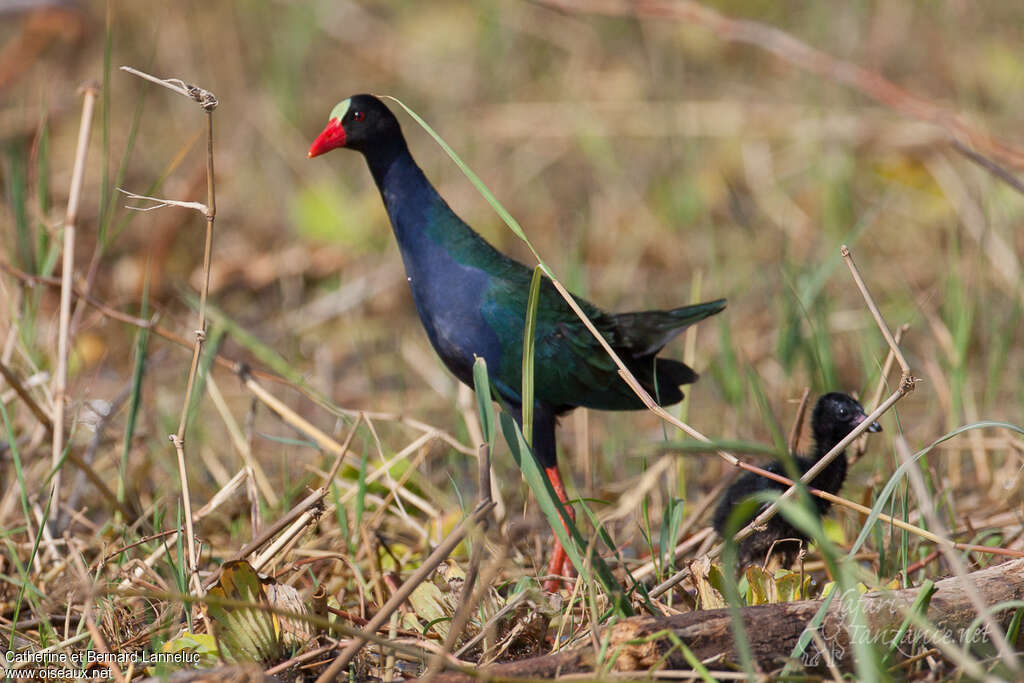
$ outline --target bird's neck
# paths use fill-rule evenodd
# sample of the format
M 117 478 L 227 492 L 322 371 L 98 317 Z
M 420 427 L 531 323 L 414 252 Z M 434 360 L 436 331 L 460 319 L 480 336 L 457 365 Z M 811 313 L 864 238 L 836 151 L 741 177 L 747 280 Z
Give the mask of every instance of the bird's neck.
M 845 473 L 848 463 L 845 450 L 837 454 L 835 458 L 827 465 L 824 471 L 828 471 L 834 473 Z M 821 459 L 830 449 L 820 451 L 817 455 L 816 461 Z
M 439 247 L 454 252 L 475 249 L 488 244 L 457 216 L 439 194 L 416 163 L 403 140 L 398 140 L 389 145 L 376 148 L 365 155 L 369 168 L 382 197 L 400 248 L 406 260 L 425 250 L 431 251 Z
M 389 174 L 394 167 L 410 163 L 414 168 L 415 165 L 404 139 L 400 138 L 391 142 L 378 144 L 370 150 L 365 150 L 363 153 L 374 180 L 382 192 L 388 181 Z
M 838 454 L 817 476 L 811 486 L 836 492 L 844 480 L 847 472 L 848 463 L 845 450 Z M 836 445 L 838 441 L 819 443 L 807 461 L 808 468 L 816 463 Z

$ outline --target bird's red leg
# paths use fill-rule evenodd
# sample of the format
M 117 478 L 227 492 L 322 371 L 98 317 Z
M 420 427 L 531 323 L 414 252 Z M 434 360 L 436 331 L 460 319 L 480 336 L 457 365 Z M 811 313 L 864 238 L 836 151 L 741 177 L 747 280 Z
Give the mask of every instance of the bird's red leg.
M 552 555 L 548 568 L 548 575 L 575 576 L 575 570 L 567 554 L 556 536 L 554 540 Z M 556 494 L 565 507 L 570 519 L 575 520 L 574 510 L 568 502 L 568 497 L 566 493 L 558 467 L 556 465 L 544 469 L 550 480 Z M 556 579 L 550 579 L 544 582 L 544 589 L 550 592 L 554 592 L 558 590 L 562 582 Z M 568 533 L 568 528 L 563 519 L 563 525 Z

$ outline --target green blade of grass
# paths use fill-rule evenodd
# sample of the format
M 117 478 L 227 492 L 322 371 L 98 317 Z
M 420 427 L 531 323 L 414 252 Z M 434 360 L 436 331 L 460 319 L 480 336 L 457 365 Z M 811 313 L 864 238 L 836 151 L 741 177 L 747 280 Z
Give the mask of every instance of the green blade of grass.
M 36 204 L 40 217 L 48 215 L 50 209 L 49 192 L 49 180 L 50 174 L 49 163 L 49 128 L 48 121 L 44 120 L 41 125 L 36 148 L 35 179 Z M 39 220 L 36 227 L 38 234 L 36 247 L 39 260 L 39 272 L 44 275 L 51 275 L 56 265 L 62 246 L 59 241 L 52 238 L 43 221 Z
M 47 504 L 41 521 L 38 526 L 27 565 L 22 565 L 18 558 L 17 552 L 10 551 L 9 555 L 16 565 L 21 578 L 17 597 L 14 602 L 13 615 L 11 619 L 11 629 L 8 642 L 14 644 L 15 631 L 23 601 L 26 597 L 26 591 L 40 592 L 31 580 L 32 567 L 37 554 L 44 527 L 47 523 L 52 497 L 47 497 Z M 18 481 L 21 504 L 26 521 L 26 531 L 30 528 L 32 518 L 30 514 L 29 497 L 20 455 L 20 450 L 17 445 L 17 439 L 13 437 L 14 431 L 4 402 L 0 400 L 0 414 L 7 434 L 12 435 L 9 444 L 15 468 L 16 477 Z M 66 446 L 64 456 L 68 451 Z M 58 466 L 63 463 L 63 458 Z
M 527 445 L 532 447 L 533 422 L 534 370 L 534 353 L 537 310 L 542 272 L 539 265 L 534 270 L 531 281 L 525 319 L 523 343 L 522 370 L 522 431 Z
M 149 329 L 144 327 L 139 329 L 136 335 L 135 352 L 135 360 L 132 377 L 132 383 L 121 454 L 117 492 L 117 501 L 124 503 L 126 494 L 125 479 L 129 454 L 132 440 L 134 436 L 142 395 L 142 381 L 145 367 L 146 353 L 149 336 Z M 148 318 L 149 288 L 150 283 L 148 266 L 144 282 L 140 312 L 140 317 L 144 319 Z M 120 517 L 119 510 L 116 518 Z
M 685 507 L 685 501 L 681 498 L 672 498 L 664 509 L 659 541 L 661 560 L 659 570 L 660 578 L 674 562 L 674 550 L 679 529 L 682 523 L 683 514 Z
M 1019 610 L 1024 608 L 1024 600 L 1017 599 L 1015 600 L 1008 600 L 988 606 L 985 610 L 986 614 L 979 614 L 974 618 L 964 632 L 961 641 L 963 642 L 965 654 L 968 652 L 971 644 L 979 641 L 976 632 L 980 626 L 981 627 L 986 617 L 1009 609 L 1014 609 Z
M 4 150 L 4 173 L 6 197 L 15 229 L 14 261 L 23 270 L 30 273 L 36 272 L 32 223 L 29 219 L 27 182 L 27 152 L 23 143 L 13 142 L 8 144 Z
M 496 427 L 493 403 L 489 388 L 486 365 L 484 359 L 477 357 L 474 363 L 473 372 L 475 394 L 484 438 L 487 443 L 492 454 L 495 440 Z
M 331 498 L 335 508 L 336 522 L 341 533 L 342 537 L 342 546 L 349 549 L 352 552 L 351 534 L 346 507 L 339 502 L 340 497 L 337 485 L 332 481 L 330 488 Z
M 910 613 L 919 615 L 923 617 L 927 615 L 927 611 L 931 598 L 937 590 L 933 581 L 926 579 L 920 586 L 919 592 L 910 608 Z M 905 635 L 911 624 L 910 617 L 904 619 L 904 620 L 891 641 L 888 650 L 888 654 L 893 654 Z
M 715 380 L 729 405 L 736 407 L 742 405 L 746 398 L 743 375 L 732 339 L 732 331 L 725 317 L 720 317 L 718 321 L 719 339 L 717 344 L 719 352 L 709 369 L 710 374 Z
M 722 592 L 728 606 L 733 634 L 734 649 L 749 680 L 755 680 L 755 670 L 752 652 L 741 612 L 742 603 L 736 577 L 733 571 L 726 569 L 722 574 Z M 736 506 L 730 514 L 726 522 L 722 555 L 722 562 L 725 567 L 736 567 L 738 563 L 738 548 L 734 536 L 744 526 L 751 513 L 756 514 L 757 503 L 752 498 Z
M 747 371 L 747 384 L 753 394 L 760 412 L 762 424 L 768 425 L 774 447 L 778 452 L 783 453 L 787 452 L 787 441 L 782 428 L 772 410 L 771 404 L 766 395 L 762 378 L 752 366 Z
M 554 534 L 585 581 L 591 581 L 590 574 L 583 560 L 587 545 L 554 490 L 550 481 L 537 462 L 518 425 L 506 411 L 500 414 L 500 424 L 503 435 L 528 485 L 538 502 Z M 598 579 L 611 599 L 615 611 L 623 615 L 632 614 L 620 587 L 608 567 L 596 552 L 592 552 L 590 558 Z M 491 389 L 484 358 L 477 358 L 474 364 L 474 386 L 479 407 L 482 412 L 482 421 L 493 426 L 493 408 L 491 400 Z

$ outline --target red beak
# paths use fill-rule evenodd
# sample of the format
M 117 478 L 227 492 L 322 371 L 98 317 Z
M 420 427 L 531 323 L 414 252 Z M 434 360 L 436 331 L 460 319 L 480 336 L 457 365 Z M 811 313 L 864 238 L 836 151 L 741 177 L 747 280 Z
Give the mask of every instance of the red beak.
M 346 142 L 346 135 L 343 127 L 338 119 L 331 119 L 328 124 L 312 144 L 308 153 L 309 158 L 318 156 L 339 147 L 344 147 Z

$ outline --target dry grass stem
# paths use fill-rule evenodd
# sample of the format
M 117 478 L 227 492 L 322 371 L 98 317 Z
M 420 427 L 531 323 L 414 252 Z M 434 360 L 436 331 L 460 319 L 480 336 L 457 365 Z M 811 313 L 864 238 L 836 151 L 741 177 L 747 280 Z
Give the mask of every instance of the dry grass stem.
M 503 568 L 508 546 L 502 545 L 498 555 L 492 559 L 483 575 L 479 577 L 479 569 L 486 546 L 485 532 L 488 526 L 488 517 L 483 517 L 479 526 L 472 529 L 473 546 L 469 567 L 466 573 L 459 602 L 451 621 L 447 635 L 442 646 L 428 662 L 424 683 L 430 683 L 440 673 L 445 656 L 450 654 L 458 637 L 462 635 L 476 606 L 492 587 L 494 579 Z M 490 447 L 485 443 L 481 443 L 478 450 L 478 484 L 479 496 L 478 509 L 492 506 L 491 487 Z
M 426 458 L 429 450 L 421 447 L 416 457 L 412 459 L 407 467 L 398 480 L 394 480 L 387 471 L 383 473 L 387 475 L 388 481 L 383 484 L 390 490 L 374 514 L 365 524 L 370 528 L 376 528 L 387 511 L 389 505 L 394 501 L 400 506 L 402 497 L 414 505 L 431 519 L 438 519 L 443 515 L 437 508 L 424 499 L 405 488 L 405 484 L 421 465 Z M 351 498 L 354 494 L 358 493 L 358 487 L 354 487 L 345 495 Z M 406 511 L 402 510 L 401 515 L 411 522 L 411 518 Z M 429 534 L 423 532 L 424 538 L 429 538 Z
M 241 374 L 244 385 L 257 399 L 269 408 L 288 424 L 313 440 L 317 446 L 330 454 L 344 458 L 350 455 L 355 459 L 356 453 L 350 453 L 333 439 L 310 423 L 261 386 L 249 372 L 248 368 L 243 368 Z
M 867 405 L 874 407 L 878 405 L 888 385 L 888 378 L 895 360 L 894 349 L 890 347 L 883 364 L 875 391 Z M 863 434 L 854 446 L 850 455 L 851 464 L 860 459 L 866 451 L 868 439 L 867 434 Z M 894 338 L 897 349 L 902 342 L 904 334 L 909 330 L 909 324 L 903 323 L 896 331 Z
M 320 516 L 322 510 L 321 506 L 316 506 L 307 510 L 286 530 L 259 556 L 252 561 L 252 567 L 260 572 L 280 553 L 284 556 L 283 550 L 300 536 L 310 525 L 315 523 Z M 326 488 L 320 490 L 326 493 Z
M 673 562 L 677 561 L 683 557 L 690 551 L 697 547 L 707 538 L 713 534 L 713 528 L 706 527 L 700 531 L 687 538 L 676 546 L 673 553 Z M 636 581 L 642 581 L 656 572 L 656 564 L 652 561 L 648 561 L 630 573 Z M 658 585 L 647 593 L 650 597 L 655 598 L 661 595 L 667 590 L 678 583 L 678 581 L 667 586 Z M 685 573 L 679 579 L 685 578 Z
M 1020 284 L 1024 275 L 1018 254 L 1013 245 L 990 224 L 984 208 L 973 198 L 964 181 L 947 159 L 939 155 L 935 155 L 926 162 L 925 166 L 955 211 L 966 232 L 976 243 L 991 265 L 994 271 L 1001 276 L 1000 281 L 1005 292 L 1024 301 L 1024 293 Z
M 209 113 L 217 106 L 218 102 L 215 96 L 210 92 L 176 78 L 162 79 L 129 66 L 120 66 L 121 70 L 171 90 L 179 94 L 192 99 L 198 103 Z
M 803 391 L 796 415 L 793 422 L 787 442 L 787 449 L 790 454 L 794 454 L 798 452 L 800 435 L 810 397 L 810 387 L 805 387 Z
M 614 507 L 600 515 L 603 522 L 608 522 L 627 517 L 636 511 L 650 492 L 663 483 L 676 464 L 676 459 L 671 457 L 661 457 L 643 473 L 638 482 L 623 493 Z
M 65 418 L 68 360 L 71 342 L 71 322 L 76 230 L 81 193 L 84 180 L 85 162 L 92 125 L 93 113 L 98 92 L 98 86 L 90 84 L 84 87 L 83 105 L 64 226 L 64 237 L 62 253 L 62 266 L 57 365 L 54 377 L 53 396 L 54 403 L 51 458 L 51 465 L 54 470 L 52 481 L 50 501 L 52 514 L 60 516 L 61 462 L 64 452 Z
M 52 435 L 53 431 L 53 425 L 50 419 L 32 396 L 16 374 L 4 363 L 0 361 L 0 374 L 15 392 L 19 398 L 29 409 L 48 434 Z
M 270 507 L 277 507 L 279 499 L 271 483 L 259 462 L 254 458 L 248 441 L 243 434 L 232 414 L 211 372 L 206 380 L 206 387 L 216 409 L 227 429 L 233 445 L 245 464 L 253 473 L 257 486 Z
M 397 413 L 374 411 L 365 411 L 343 410 L 342 414 L 354 417 L 358 414 L 363 414 L 367 420 L 377 420 L 394 422 L 408 426 L 421 432 L 429 432 L 434 434 L 457 452 L 474 457 L 477 452 L 476 448 L 466 445 L 446 432 L 424 422 Z
M 309 509 L 321 505 L 322 501 L 328 490 L 327 486 L 322 486 L 312 492 L 304 499 L 295 505 L 283 516 L 269 525 L 254 537 L 252 541 L 245 545 L 230 558 L 233 561 L 244 559 L 256 551 L 285 528 L 290 526 L 297 519 L 306 513 Z

